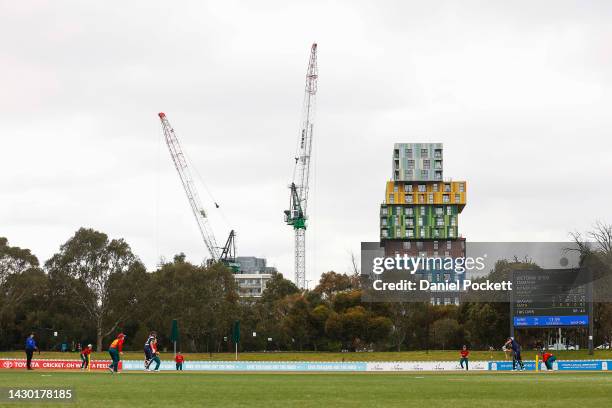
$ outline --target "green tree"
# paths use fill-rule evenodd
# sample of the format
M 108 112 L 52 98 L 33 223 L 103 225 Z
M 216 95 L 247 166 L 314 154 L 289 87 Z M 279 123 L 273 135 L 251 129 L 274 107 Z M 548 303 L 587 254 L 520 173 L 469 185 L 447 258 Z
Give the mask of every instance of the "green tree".
M 329 298 L 339 292 L 355 288 L 353 278 L 345 274 L 341 274 L 331 271 L 322 274 L 318 284 L 313 291 L 320 294 L 325 298 Z
M 129 315 L 137 305 L 138 299 L 135 293 L 140 284 L 133 278 L 138 275 L 143 276 L 144 268 L 127 243 L 122 239 L 109 240 L 106 234 L 90 229 L 81 228 L 64 244 L 60 247 L 60 251 L 44 264 L 51 279 L 82 308 L 86 315 L 93 321 L 96 331 L 96 340 L 97 352 L 102 351 L 103 338 L 112 334 Z
M 460 330 L 460 326 L 456 319 L 449 318 L 443 318 L 434 322 L 432 326 L 432 333 L 434 341 L 441 345 L 443 350 L 445 350 L 446 346 L 454 340 L 455 340 Z

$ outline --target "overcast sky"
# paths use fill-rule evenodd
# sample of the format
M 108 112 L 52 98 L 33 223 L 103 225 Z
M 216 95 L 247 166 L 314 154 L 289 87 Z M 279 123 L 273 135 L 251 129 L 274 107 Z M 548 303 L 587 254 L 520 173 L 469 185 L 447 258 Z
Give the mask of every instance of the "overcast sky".
M 319 43 L 319 83 L 308 238 L 307 279 L 311 280 L 328 270 L 348 272 L 351 252 L 359 253 L 360 242 L 378 240 L 378 212 L 390 174 L 393 142 L 444 142 L 444 176 L 467 181 L 468 203 L 460 217 L 460 232 L 470 241 L 566 241 L 569 231 L 589 229 L 596 220 L 611 222 L 612 198 L 609 182 L 612 168 L 612 1 L 439 2 L 381 1 L 362 2 L 166 1 L 0 1 L 0 233 L 13 245 L 30 248 L 44 262 L 81 226 L 96 228 L 114 238 L 124 237 L 151 270 L 162 256 L 169 258 L 181 251 L 198 264 L 207 254 L 164 142 L 157 112 L 166 112 L 185 149 L 223 211 L 215 210 L 207 193 L 200 187 L 219 244 L 225 241 L 230 228 L 237 229 L 238 254 L 265 257 L 287 277 L 293 279 L 293 231 L 283 223 L 283 210 L 287 208 L 309 48 L 313 40 Z

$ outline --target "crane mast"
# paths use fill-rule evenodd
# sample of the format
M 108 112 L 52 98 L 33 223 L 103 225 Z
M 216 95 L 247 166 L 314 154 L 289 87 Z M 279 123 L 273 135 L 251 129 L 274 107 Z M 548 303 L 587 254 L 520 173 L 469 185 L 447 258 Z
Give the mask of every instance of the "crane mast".
M 293 226 L 295 235 L 295 284 L 300 288 L 304 288 L 306 281 L 306 244 L 305 240 L 309 186 L 310 165 L 312 149 L 314 118 L 318 76 L 317 57 L 317 44 L 313 43 L 311 49 L 306 77 L 301 126 L 296 153 L 293 180 L 290 186 L 290 209 L 285 211 L 285 222 L 289 225 Z
M 203 240 L 213 262 L 220 261 L 221 257 L 219 251 L 214 235 L 210 227 L 206 213 L 202 205 L 191 175 L 186 159 L 174 130 L 163 112 L 158 114 L 161 121 L 166 143 L 186 194 L 194 216 L 195 217 Z M 231 231 L 229 241 L 233 242 L 231 244 L 233 249 L 233 243 L 234 231 Z

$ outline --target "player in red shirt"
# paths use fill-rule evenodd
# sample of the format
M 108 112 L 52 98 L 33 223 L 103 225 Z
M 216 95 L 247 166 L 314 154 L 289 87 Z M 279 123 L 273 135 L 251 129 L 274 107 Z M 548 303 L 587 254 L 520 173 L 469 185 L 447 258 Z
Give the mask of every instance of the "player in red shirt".
M 546 366 L 547 370 L 553 370 L 553 364 L 556 360 L 556 358 L 552 353 L 548 352 L 542 352 L 542 359 Z
M 119 333 L 116 338 L 111 344 L 108 351 L 111 357 L 112 361 L 108 368 L 111 373 L 118 373 L 118 367 L 120 359 L 120 354 L 123 354 L 122 351 L 124 340 L 126 336 L 122 333 Z
M 183 367 L 184 357 L 180 351 L 179 351 L 175 357 L 176 366 L 176 370 L 183 370 L 182 365 Z
M 88 346 L 81 350 L 80 355 L 82 362 L 81 366 L 81 370 L 87 369 L 89 367 L 90 359 L 90 355 L 92 351 L 92 346 L 90 343 Z
M 464 362 L 466 371 L 469 370 L 468 363 L 468 358 L 470 353 L 466 345 L 463 345 L 462 349 L 460 352 L 461 357 L 460 362 L 460 363 L 462 370 L 464 367 Z

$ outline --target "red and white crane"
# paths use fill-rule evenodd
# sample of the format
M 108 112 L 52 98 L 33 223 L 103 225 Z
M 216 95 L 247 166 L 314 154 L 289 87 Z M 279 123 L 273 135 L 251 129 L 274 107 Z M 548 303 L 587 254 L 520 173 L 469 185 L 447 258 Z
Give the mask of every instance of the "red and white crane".
M 231 231 L 224 247 L 220 248 L 218 246 L 213 232 L 209 224 L 207 214 L 202 204 L 191 174 L 187 161 L 175 132 L 164 112 L 158 114 L 161 121 L 166 143 L 184 189 L 204 243 L 210 255 L 212 262 L 222 262 L 231 267 L 235 267 L 234 263 L 235 259 L 235 247 L 234 240 L 235 234 L 234 230 Z

